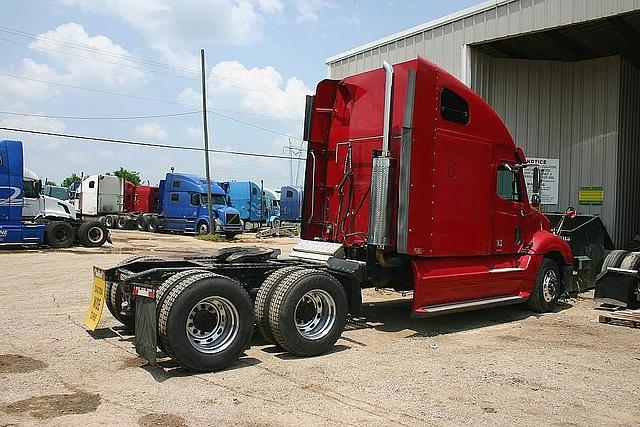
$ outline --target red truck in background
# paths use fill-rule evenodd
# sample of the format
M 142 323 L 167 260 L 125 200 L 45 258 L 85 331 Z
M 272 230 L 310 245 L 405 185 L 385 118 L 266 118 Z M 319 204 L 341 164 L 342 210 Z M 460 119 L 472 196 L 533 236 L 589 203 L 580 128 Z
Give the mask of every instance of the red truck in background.
M 136 228 L 142 231 L 155 231 L 153 221 L 146 214 L 153 214 L 157 213 L 158 200 L 159 195 L 157 186 L 143 185 L 137 185 L 125 180 L 124 193 L 124 213 L 119 214 L 112 226 L 122 229 L 129 228 Z
M 344 330 L 347 314 L 361 314 L 361 288 L 384 287 L 413 292 L 412 314 L 419 317 L 497 305 L 525 303 L 536 312 L 551 311 L 571 281 L 573 257 L 570 247 L 558 234 L 562 225 L 552 232 L 550 221 L 534 207 L 541 201 L 537 193 L 528 198 L 523 171 L 527 161 L 495 111 L 476 94 L 440 67 L 422 58 L 337 80 L 324 80 L 318 84 L 315 96 L 307 98 L 304 138 L 308 143 L 302 222 L 302 239 L 285 260 L 269 249 L 227 248 L 209 257 L 175 259 L 133 258 L 107 270 L 94 268 L 95 286 L 105 285 L 108 307 L 116 318 L 127 318 L 134 327 L 138 354 L 154 362 L 157 345 L 187 370 L 203 371 L 221 369 L 236 360 L 249 345 L 255 322 L 264 339 L 300 356 L 313 356 L 329 351 Z M 540 187 L 539 174 L 534 168 L 534 193 Z

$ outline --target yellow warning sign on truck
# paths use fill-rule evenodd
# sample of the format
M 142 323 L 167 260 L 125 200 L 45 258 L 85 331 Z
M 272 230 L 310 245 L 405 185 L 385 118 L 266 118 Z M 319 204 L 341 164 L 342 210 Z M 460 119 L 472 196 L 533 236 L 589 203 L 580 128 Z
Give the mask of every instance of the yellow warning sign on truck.
M 85 320 L 85 327 L 93 332 L 96 329 L 99 323 L 103 309 L 105 300 L 105 278 L 104 271 L 94 266 L 93 271 L 93 286 L 89 305 Z
M 579 203 L 582 205 L 602 205 L 604 198 L 604 191 L 603 187 L 581 187 L 579 193 Z

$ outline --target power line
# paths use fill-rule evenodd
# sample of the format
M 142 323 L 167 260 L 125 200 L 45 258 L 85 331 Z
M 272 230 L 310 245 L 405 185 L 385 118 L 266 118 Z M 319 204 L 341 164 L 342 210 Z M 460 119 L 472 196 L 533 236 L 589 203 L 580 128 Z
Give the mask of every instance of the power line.
M 294 139 L 302 141 L 302 139 L 288 134 L 271 129 L 263 127 L 262 126 L 243 121 L 214 111 L 208 111 L 208 113 L 236 122 L 249 126 L 268 132 L 280 135 L 285 137 Z
M 40 35 L 0 26 L 0 31 L 17 36 L 27 38 L 31 38 L 60 46 L 79 50 L 94 54 L 98 54 L 157 67 L 167 68 L 171 70 L 175 70 L 184 74 L 176 74 L 155 70 L 154 72 L 187 79 L 192 80 L 200 80 L 196 76 L 200 75 L 199 71 L 187 68 L 175 66 L 168 64 L 128 55 L 109 52 L 89 46 L 76 43 L 57 40 Z M 95 61 L 113 64 L 148 71 L 146 68 L 138 67 L 128 64 L 102 60 L 93 56 L 89 57 L 43 47 L 36 47 L 31 44 L 8 39 L 0 38 L 1 41 L 27 46 L 31 48 L 46 51 L 50 51 Z M 242 80 L 227 76 L 211 73 L 209 77 L 222 80 L 226 80 L 243 84 L 239 86 L 231 84 L 228 86 L 249 90 L 268 89 L 281 91 L 283 89 L 278 85 L 270 85 L 255 83 L 248 85 Z M 296 96 L 298 95 L 285 95 L 283 96 Z
M 16 116 L 62 119 L 77 120 L 131 120 L 142 119 L 161 118 L 185 116 L 202 113 L 201 111 L 197 111 L 169 114 L 148 115 L 132 116 L 120 116 L 98 117 L 72 116 L 39 114 L 0 111 L 0 114 Z
M 173 149 L 191 151 L 204 151 L 204 148 L 189 146 L 181 146 L 165 144 L 116 139 L 80 135 L 66 134 L 53 132 L 5 127 L 0 127 L 0 130 L 23 133 L 42 135 L 65 138 L 109 143 L 114 144 L 118 144 L 149 147 Z M 263 158 L 284 159 L 289 160 L 289 157 L 281 155 L 267 154 L 215 149 L 208 149 L 209 152 L 233 155 L 256 157 Z
M 63 83 L 49 81 L 10 74 L 0 73 L 0 76 L 35 82 L 48 85 L 58 86 L 80 90 L 103 94 L 130 98 L 147 101 L 164 103 L 173 105 L 193 107 L 197 105 L 192 104 L 168 100 L 167 99 L 146 97 L 101 89 L 91 88 Z M 254 116 L 280 120 L 288 120 L 300 122 L 303 121 L 301 119 L 287 118 L 278 116 L 262 115 L 264 114 L 221 109 L 216 108 L 212 111 L 223 111 L 241 114 L 253 115 Z M 241 122 L 250 126 L 254 126 L 253 124 L 249 124 L 246 122 Z M 221 115 L 221 117 L 229 118 L 227 116 Z

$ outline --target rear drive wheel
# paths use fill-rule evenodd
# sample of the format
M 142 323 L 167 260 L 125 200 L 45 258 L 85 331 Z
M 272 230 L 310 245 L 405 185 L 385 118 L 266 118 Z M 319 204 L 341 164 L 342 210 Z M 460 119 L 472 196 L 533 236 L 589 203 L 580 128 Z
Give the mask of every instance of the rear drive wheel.
M 107 228 L 114 228 L 115 225 L 117 220 L 117 217 L 113 215 L 107 215 L 104 219 L 104 223 Z
M 270 344 L 275 344 L 277 343 L 271 331 L 268 314 L 268 308 L 274 291 L 281 281 L 293 273 L 302 270 L 304 267 L 286 267 L 277 270 L 270 274 L 262 284 L 257 292 L 254 305 L 254 314 L 256 325 L 261 335 L 266 342 Z
M 82 223 L 78 229 L 78 239 L 83 246 L 88 247 L 100 247 L 105 243 L 108 237 L 108 232 L 106 226 L 102 223 L 98 221 L 90 221 L 88 222 Z
M 251 301 L 248 294 L 239 283 L 227 277 L 208 272 L 193 275 L 182 279 L 169 291 L 160 308 L 158 326 L 159 338 L 167 354 L 183 367 L 192 371 L 213 371 L 223 369 L 237 360 L 249 344 L 253 330 L 253 315 Z
M 548 258 L 543 258 L 539 268 L 537 276 L 530 296 L 527 302 L 528 307 L 534 311 L 542 313 L 551 311 L 557 303 L 562 287 L 558 265 L 552 260 Z
M 138 215 L 140 216 L 137 216 L 135 221 L 136 229 L 140 231 L 147 231 L 148 226 L 147 225 L 147 219 L 142 215 Z
M 280 346 L 292 353 L 301 356 L 315 356 L 327 352 L 339 338 L 345 327 L 347 310 L 347 297 L 344 288 L 334 277 L 326 273 L 316 270 L 307 269 L 290 274 L 287 278 L 280 282 L 274 291 L 268 309 L 269 323 L 273 336 Z
M 122 216 L 118 216 L 116 222 L 116 227 L 119 229 L 127 229 L 127 224 L 128 222 L 126 217 Z
M 153 232 L 158 232 L 158 218 L 155 216 L 149 216 L 148 218 L 147 225 L 148 231 Z
M 74 243 L 76 238 L 75 231 L 72 226 L 68 223 L 60 221 L 52 221 L 45 228 L 45 243 L 54 248 L 65 248 L 70 246 Z
M 615 268 L 619 268 L 624 260 L 630 252 L 623 250 L 613 250 L 608 254 L 603 263 L 601 271 L 606 272 L 609 267 Z
M 112 316 L 126 327 L 127 330 L 134 330 L 135 326 L 135 312 L 128 314 L 122 314 L 122 290 L 119 284 L 111 282 L 106 282 L 105 287 L 105 299 L 107 307 Z M 137 255 L 135 256 L 129 257 L 117 264 L 116 267 L 122 266 L 135 261 L 162 261 L 162 258 L 147 256 Z

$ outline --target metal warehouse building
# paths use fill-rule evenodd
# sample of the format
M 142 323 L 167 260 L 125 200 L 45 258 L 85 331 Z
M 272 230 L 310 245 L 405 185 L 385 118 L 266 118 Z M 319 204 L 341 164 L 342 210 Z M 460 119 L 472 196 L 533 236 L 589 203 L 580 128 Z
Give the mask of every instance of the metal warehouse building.
M 523 147 L 527 156 L 559 165 L 554 180 L 557 196 L 550 198 L 544 209 L 549 212 L 561 210 L 570 205 L 576 206 L 581 213 L 600 215 L 617 245 L 622 245 L 640 231 L 640 0 L 493 0 L 364 45 L 327 59 L 328 73 L 331 78 L 339 78 L 380 67 L 383 60 L 393 63 L 424 56 L 452 73 L 481 95 L 502 117 L 518 145 Z

